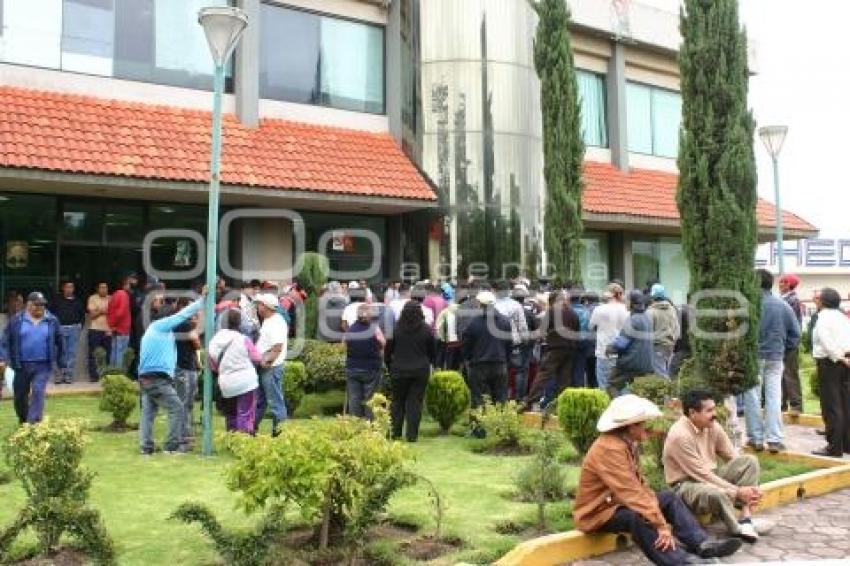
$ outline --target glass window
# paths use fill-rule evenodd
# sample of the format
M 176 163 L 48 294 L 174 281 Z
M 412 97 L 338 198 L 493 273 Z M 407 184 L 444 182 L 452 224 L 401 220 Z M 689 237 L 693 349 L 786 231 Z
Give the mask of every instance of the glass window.
M 319 66 L 320 18 L 313 14 L 275 7 L 265 4 L 261 5 L 261 40 L 260 97 L 299 103 L 314 103 L 318 101 Z M 286 48 L 282 48 L 281 38 L 286 38 Z
M 331 18 L 321 18 L 321 104 L 360 112 L 383 113 L 384 82 L 383 55 L 384 43 L 383 30 L 377 27 Z
M 636 240 L 632 242 L 632 249 L 635 286 L 642 288 L 652 282 L 659 282 L 664 285 L 670 299 L 676 304 L 682 304 L 686 302 L 689 285 L 689 271 L 679 237 L 660 237 L 649 240 Z
M 70 202 L 64 204 L 63 211 L 62 229 L 61 233 L 63 242 L 102 244 L 102 232 L 103 228 L 102 205 L 95 203 L 74 203 Z
M 31 290 L 40 290 L 47 293 L 54 289 L 56 264 L 57 203 L 55 197 L 21 194 L 0 194 L 0 247 L 3 251 L 3 260 L 0 264 L 0 296 L 5 297 L 8 291 L 17 290 L 25 297 Z
M 677 156 L 681 115 L 681 93 L 634 83 L 627 83 L 627 114 L 629 146 L 630 151 L 673 158 Z
M 653 153 L 660 156 L 673 158 L 677 156 L 679 137 L 679 128 L 681 120 L 681 97 L 679 93 L 657 89 L 652 89 L 652 117 Z
M 196 21 L 200 7 L 229 5 L 228 0 L 1 0 L 2 14 L 0 21 L 0 61 L 206 90 L 212 89 L 212 61 L 203 31 Z M 232 77 L 232 58 L 226 70 L 228 77 Z M 232 89 L 232 81 L 227 80 L 225 88 Z
M 110 205 L 104 207 L 103 224 L 105 244 L 141 244 L 144 236 L 143 217 L 143 210 L 141 206 L 123 205 Z
M 647 154 L 652 154 L 652 131 L 651 92 L 649 87 L 632 83 L 628 83 L 626 87 L 627 105 L 627 130 L 629 151 Z
M 261 8 L 260 97 L 299 103 L 309 103 L 362 112 L 384 113 L 384 29 L 377 26 L 329 17 L 264 3 Z
M 367 270 L 373 263 L 373 253 L 379 253 L 382 259 L 386 256 L 386 217 L 361 216 L 303 212 L 302 216 L 305 224 L 305 250 L 326 254 L 331 269 L 350 272 Z M 347 235 L 345 229 L 361 229 L 370 230 L 377 235 L 381 243 L 381 249 L 373 250 L 372 242 L 366 238 Z M 319 240 L 327 232 L 333 233 L 324 250 L 317 249 Z M 379 271 L 378 278 L 383 275 Z
M 184 0 L 177 2 L 170 0 L 116 0 L 116 15 L 114 77 L 208 90 L 212 87 L 211 69 L 212 61 L 202 28 L 197 23 L 197 15 L 200 8 L 207 6 L 224 6 L 229 3 L 225 0 Z
M 62 3 L 57 0 L 4 0 L 2 28 L 0 32 L 0 60 L 5 62 L 52 68 L 58 68 L 60 64 L 60 46 L 62 30 Z
M 606 112 L 606 98 L 604 76 L 586 71 L 578 70 L 576 76 L 581 108 L 581 119 L 584 141 L 587 145 L 601 147 L 608 147 Z
M 61 67 L 65 70 L 108 76 L 112 74 L 113 49 L 115 16 L 113 0 L 64 0 L 64 8 L 62 34 L 62 56 Z
M 582 238 L 583 254 L 581 266 L 582 274 L 582 282 L 585 288 L 589 290 L 600 292 L 604 290 L 609 281 L 609 267 L 608 236 L 604 233 L 593 233 L 585 232 Z

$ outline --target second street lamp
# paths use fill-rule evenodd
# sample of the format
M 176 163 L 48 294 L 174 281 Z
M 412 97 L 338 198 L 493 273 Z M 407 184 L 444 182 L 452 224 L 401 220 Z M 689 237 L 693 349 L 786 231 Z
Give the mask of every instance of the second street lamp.
M 788 130 L 788 126 L 775 125 L 773 126 L 766 126 L 759 128 L 758 132 L 761 139 L 772 159 L 773 165 L 775 199 L 776 215 L 776 230 L 777 264 L 779 275 L 784 275 L 784 241 L 782 211 L 780 198 L 779 175 L 778 157 L 784 142 Z
M 214 62 L 214 97 L 212 121 L 212 135 L 207 236 L 206 273 L 207 294 L 204 315 L 204 333 L 205 351 L 207 351 L 214 332 L 214 313 L 217 267 L 221 140 L 222 118 L 222 99 L 225 75 L 225 65 L 236 46 L 248 22 L 247 16 L 238 8 L 228 7 L 208 7 L 200 10 L 198 20 L 204 30 Z M 206 362 L 204 372 L 203 411 L 203 454 L 207 456 L 212 454 L 212 393 L 213 389 L 211 369 Z

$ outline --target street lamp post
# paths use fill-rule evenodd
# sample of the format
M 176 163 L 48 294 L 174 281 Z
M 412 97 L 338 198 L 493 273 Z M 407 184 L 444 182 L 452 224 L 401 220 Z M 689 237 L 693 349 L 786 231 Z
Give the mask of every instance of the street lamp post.
M 758 132 L 761 139 L 772 159 L 773 167 L 775 197 L 776 217 L 776 236 L 777 254 L 778 260 L 777 264 L 779 275 L 784 275 L 784 241 L 782 211 L 781 205 L 779 181 L 779 172 L 778 157 L 786 136 L 788 130 L 788 126 L 779 126 L 775 125 L 761 127 Z
M 207 294 L 204 313 L 204 333 L 205 351 L 209 351 L 209 344 L 214 332 L 214 314 L 217 267 L 221 140 L 222 118 L 222 100 L 225 76 L 225 65 L 239 40 L 248 22 L 247 16 L 238 8 L 228 7 L 207 7 L 200 10 L 197 20 L 204 30 L 214 62 L 214 97 L 212 121 L 212 134 L 207 233 L 206 272 Z M 213 388 L 211 370 L 207 362 L 204 371 L 203 411 L 203 454 L 208 457 L 212 452 L 212 392 Z

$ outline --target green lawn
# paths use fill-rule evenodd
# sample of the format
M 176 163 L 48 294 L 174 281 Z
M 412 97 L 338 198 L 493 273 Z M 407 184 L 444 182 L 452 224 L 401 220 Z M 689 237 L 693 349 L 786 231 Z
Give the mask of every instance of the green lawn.
M 206 459 L 196 455 L 141 457 L 138 452 L 138 438 L 135 432 L 117 434 L 91 431 L 84 464 L 98 474 L 93 483 L 91 501 L 102 513 L 108 530 L 116 541 L 120 565 L 175 564 L 217 564 L 217 556 L 198 528 L 167 520 L 168 515 L 183 501 L 194 500 L 207 504 L 227 527 L 249 527 L 255 519 L 235 508 L 236 497 L 223 485 L 222 472 L 228 457 L 218 456 Z M 435 564 L 452 564 L 458 561 L 488 563 L 501 556 L 521 540 L 521 535 L 500 533 L 524 531 L 529 537 L 536 519 L 536 505 L 515 501 L 513 479 L 521 466 L 529 460 L 529 456 L 492 456 L 473 453 L 460 427 L 450 436 L 438 436 L 435 422 L 425 421 L 419 442 L 411 446 L 416 458 L 415 471 L 432 481 L 446 502 L 443 533 L 461 538 L 465 543 L 461 550 L 431 562 Z M 426 485 L 421 482 L 398 493 L 390 503 L 390 519 L 420 526 L 420 534 L 431 534 L 434 529 L 433 509 Z M 109 416 L 97 410 L 97 399 L 90 397 L 65 397 L 48 399 L 47 414 L 54 418 L 77 417 L 88 418 L 93 426 L 108 424 Z M 8 524 L 23 504 L 24 496 L 17 480 L 0 487 L 0 526 Z M 341 391 L 306 397 L 297 415 L 322 414 L 329 408 L 340 406 L 343 398 Z M 565 502 L 547 506 L 551 529 L 564 530 L 571 528 L 570 505 Z M 763 481 L 809 470 L 762 458 Z M 11 403 L 5 399 L 0 405 L 0 437 L 5 438 L 16 426 Z M 388 543 L 380 543 L 384 555 L 401 564 L 408 562 Z M 579 472 L 575 467 L 568 467 L 568 482 L 574 486 Z M 162 415 L 158 421 L 157 439 L 163 439 L 165 419 Z M 27 538 L 17 544 L 18 551 L 23 551 L 35 538 Z M 223 423 L 217 419 L 217 430 L 223 430 Z M 308 421 L 300 420 L 300 426 L 309 426 Z
M 228 458 L 221 456 L 206 459 L 196 455 L 140 457 L 136 432 L 117 434 L 92 431 L 84 462 L 89 469 L 97 472 L 91 492 L 91 502 L 103 515 L 107 528 L 117 543 L 119 563 L 123 566 L 155 564 L 216 564 L 217 556 L 196 526 L 188 526 L 167 520 L 168 515 L 182 502 L 193 499 L 207 504 L 228 527 L 249 526 L 255 520 L 235 508 L 236 497 L 223 485 L 222 472 Z M 438 436 L 436 424 L 429 421 L 424 424 L 420 442 L 411 446 L 417 458 L 416 471 L 433 482 L 447 503 L 443 529 L 446 534 L 458 536 L 466 543 L 460 551 L 433 563 L 448 564 L 461 560 L 490 562 L 511 548 L 520 540 L 519 536 L 498 534 L 496 527 L 510 522 L 520 526 L 533 524 L 536 509 L 534 505 L 513 500 L 513 477 L 528 457 L 503 457 L 474 454 L 469 449 L 470 440 L 458 435 Z M 390 518 L 419 525 L 421 534 L 430 534 L 435 526 L 427 488 L 421 483 L 400 493 L 391 501 Z M 111 418 L 97 410 L 97 399 L 90 397 L 65 397 L 48 399 L 47 412 L 52 418 L 79 417 L 89 419 L 93 426 L 107 424 Z M 16 479 L 0 487 L 0 526 L 8 524 L 24 503 L 24 495 Z M 319 396 L 307 396 L 303 408 L 318 414 L 325 406 L 339 405 L 341 397 L 337 391 Z M 0 405 L 0 437 L 5 438 L 16 426 L 11 402 L 4 400 Z M 570 528 L 568 503 L 550 506 L 560 528 Z M 157 439 L 163 439 L 165 416 L 158 418 Z M 35 539 L 29 538 L 16 544 L 19 551 Z M 575 482 L 578 470 L 570 468 L 570 479 Z M 216 422 L 217 430 L 224 429 L 220 419 Z

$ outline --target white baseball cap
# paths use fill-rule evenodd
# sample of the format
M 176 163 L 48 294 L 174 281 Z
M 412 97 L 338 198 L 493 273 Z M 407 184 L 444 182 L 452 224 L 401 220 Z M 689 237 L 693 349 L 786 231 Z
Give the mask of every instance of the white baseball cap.
M 256 303 L 260 303 L 271 309 L 276 309 L 279 305 L 277 298 L 273 294 L 267 293 L 260 293 L 255 296 L 254 301 Z

